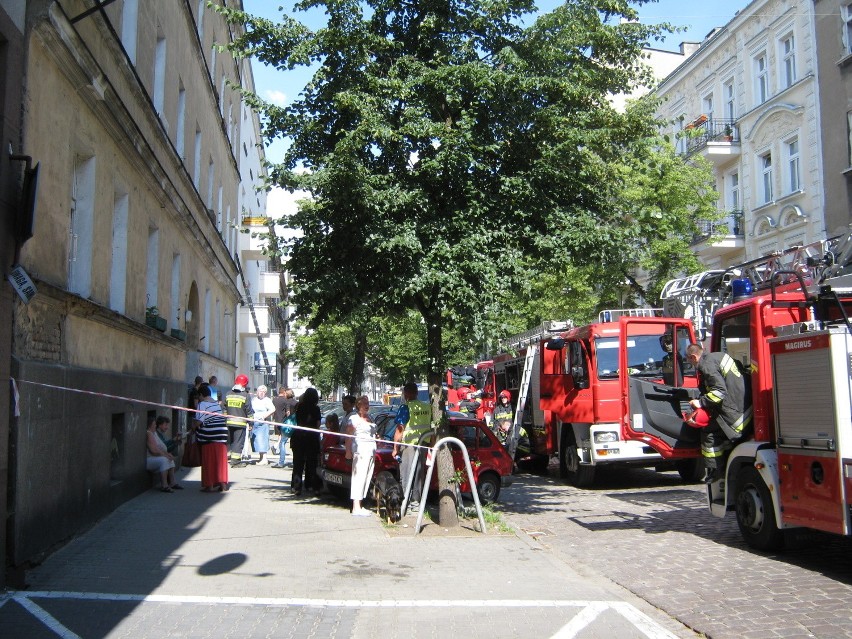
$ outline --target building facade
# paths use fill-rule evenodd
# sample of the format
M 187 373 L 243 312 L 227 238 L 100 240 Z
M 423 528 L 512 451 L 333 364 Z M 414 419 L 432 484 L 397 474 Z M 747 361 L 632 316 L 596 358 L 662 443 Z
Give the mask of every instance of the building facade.
M 22 153 L 40 165 L 32 238 L 21 248 L 19 262 L 36 284 L 37 293 L 28 303 L 14 300 L 11 346 L 11 372 L 20 392 L 10 426 L 12 443 L 7 561 L 13 570 L 37 558 L 151 485 L 145 466 L 145 424 L 156 414 L 170 414 L 175 431 L 187 427 L 187 386 L 196 375 L 218 377 L 223 388 L 230 384 L 236 369 L 236 312 L 240 298 L 235 258 L 241 205 L 242 106 L 239 93 L 228 84 L 241 85 L 250 69 L 216 48 L 237 33 L 203 0 L 121 0 L 99 7 L 81 0 L 29 0 L 26 4 Z M 244 152 L 258 155 L 256 144 Z M 227 0 L 240 9 L 241 0 Z
M 822 140 L 818 96 L 818 76 L 812 0 L 753 0 L 726 25 L 710 34 L 696 52 L 662 82 L 656 93 L 665 99 L 659 114 L 668 121 L 680 154 L 709 161 L 715 176 L 722 222 L 705 222 L 693 248 L 707 268 L 726 267 L 776 251 L 826 238 L 825 203 L 823 188 Z
M 13 0 L 0 0 L 0 96 L 4 96 L 0 104 L 0 140 L 6 152 L 0 165 L 0 255 L 3 273 L 3 284 L 0 288 L 0 378 L 7 381 L 11 375 L 11 343 L 13 308 L 18 296 L 7 280 L 18 259 L 18 251 L 28 236 L 31 217 L 25 196 L 26 171 L 28 162 L 23 153 L 21 122 L 21 105 L 23 97 L 23 85 L 25 5 Z M 0 513 L 7 514 L 8 479 L 12 462 L 10 443 L 10 400 L 13 393 L 7 382 L 7 392 L 0 393 Z M 0 529 L 0 551 L 5 559 L 7 544 L 7 527 L 3 525 Z M 7 583 L 6 562 L 0 563 L 0 584 Z M 30 168 L 35 169 L 30 158 Z
M 822 152 L 824 172 L 825 212 L 826 228 L 830 235 L 838 235 L 852 223 L 852 2 L 845 0 L 813 0 L 815 19 L 819 84 L 819 104 L 822 134 Z

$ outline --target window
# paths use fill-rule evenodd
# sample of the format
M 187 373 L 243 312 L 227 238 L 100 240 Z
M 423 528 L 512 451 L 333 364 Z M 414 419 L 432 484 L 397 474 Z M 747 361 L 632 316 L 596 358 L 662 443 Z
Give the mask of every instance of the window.
M 119 313 L 125 313 L 126 293 L 128 222 L 129 196 L 125 193 L 116 193 L 114 197 L 112 235 L 112 247 L 110 273 L 109 307 Z
M 763 104 L 769 97 L 768 68 L 767 57 L 765 53 L 760 53 L 754 60 L 755 86 L 755 104 Z
M 179 253 L 173 254 L 171 278 L 170 303 L 171 313 L 170 312 L 169 324 L 171 328 L 180 329 L 181 311 L 186 309 L 181 309 L 180 296 L 181 257 Z
M 771 153 L 767 153 L 759 157 L 759 168 L 761 175 L 761 181 L 760 194 L 762 199 L 760 204 L 766 204 L 773 201 L 772 176 L 772 160 Z
M 751 363 L 750 350 L 751 323 L 750 318 L 750 309 L 738 315 L 726 318 L 721 324 L 719 334 L 721 350 L 742 364 L 745 369 L 749 368 Z M 717 338 L 715 330 L 714 331 L 714 342 Z
M 154 306 L 158 305 L 159 258 L 159 233 L 158 229 L 150 226 L 149 231 L 147 249 L 146 290 L 146 307 Z
M 739 176 L 737 170 L 728 175 L 728 206 L 731 211 L 737 211 L 741 208 L 740 205 L 739 180 Z
M 95 174 L 96 162 L 94 157 L 83 158 L 78 157 L 75 164 L 72 187 L 70 230 L 68 258 L 69 262 L 68 283 L 68 290 L 87 299 L 91 294 L 93 242 L 95 199 Z
M 166 41 L 163 36 L 159 36 L 157 40 L 155 51 L 153 87 L 153 101 L 155 109 L 159 115 L 163 116 L 164 102 L 164 94 L 166 67 Z
M 785 88 L 792 86 L 796 80 L 796 67 L 795 44 L 794 36 L 790 34 L 781 40 L 782 76 L 782 86 Z
M 186 91 L 181 81 L 179 88 L 177 111 L 176 140 L 176 150 L 180 158 L 185 161 L 185 128 L 186 106 Z
M 787 156 L 787 176 L 789 193 L 795 192 L 801 190 L 800 173 L 799 141 L 796 137 L 785 144 Z
M 852 53 L 852 3 L 848 3 L 841 7 L 842 30 L 842 34 L 844 49 L 844 54 L 848 54 Z
M 205 300 L 204 313 L 205 317 L 204 326 L 204 335 L 199 339 L 204 341 L 204 345 L 199 347 L 208 353 L 212 353 L 211 348 L 212 337 L 211 332 L 211 293 L 210 289 L 206 289 L 205 294 Z
M 207 180 L 207 192 L 206 205 L 208 209 L 212 211 L 213 207 L 214 185 L 215 164 L 212 158 L 210 158 L 208 163 Z
M 193 163 L 194 161 L 193 172 L 193 183 L 197 191 L 200 189 L 201 153 L 201 131 L 196 127 L 194 146 Z
M 725 103 L 724 106 L 725 111 L 724 116 L 727 119 L 732 121 L 736 119 L 735 101 L 734 80 L 731 79 L 723 84 L 723 94 Z
M 702 103 L 703 110 L 703 114 L 707 116 L 708 120 L 712 121 L 714 113 L 714 106 L 713 95 L 714 94 L 710 93 L 703 98 Z
M 203 42 L 204 36 L 204 13 L 206 4 L 206 0 L 199 0 L 198 4 L 197 13 L 197 28 L 199 40 Z
M 847 137 L 848 143 L 847 148 L 848 154 L 848 165 L 852 168 L 852 111 L 847 112 Z
M 124 0 L 122 11 L 121 24 L 121 40 L 125 50 L 131 62 L 135 64 L 136 60 L 138 16 L 138 0 Z

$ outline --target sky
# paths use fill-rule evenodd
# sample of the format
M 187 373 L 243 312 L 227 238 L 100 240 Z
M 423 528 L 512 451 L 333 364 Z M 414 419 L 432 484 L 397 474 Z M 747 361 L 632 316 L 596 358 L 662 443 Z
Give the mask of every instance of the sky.
M 701 42 L 713 28 L 723 26 L 729 22 L 737 12 L 750 4 L 750 0 L 715 0 L 711 3 L 690 2 L 686 0 L 660 0 L 651 2 L 639 7 L 640 21 L 652 24 L 668 22 L 685 30 L 668 35 L 664 41 L 652 43 L 654 48 L 677 51 L 681 42 Z M 253 60 L 253 71 L 256 91 L 265 100 L 281 105 L 287 104 L 297 96 L 309 78 L 309 72 L 302 70 L 282 73 Z M 289 13 L 312 28 L 320 27 L 322 14 L 292 13 L 293 0 L 243 0 L 244 9 L 249 13 L 271 19 L 278 19 L 282 15 L 278 8 L 283 5 Z M 267 158 L 274 162 L 280 161 L 285 147 L 283 141 L 277 141 L 266 149 Z M 539 0 L 537 4 L 541 12 L 548 11 L 561 4 L 558 0 Z M 271 193 L 268 204 L 270 210 L 282 207 L 281 194 Z

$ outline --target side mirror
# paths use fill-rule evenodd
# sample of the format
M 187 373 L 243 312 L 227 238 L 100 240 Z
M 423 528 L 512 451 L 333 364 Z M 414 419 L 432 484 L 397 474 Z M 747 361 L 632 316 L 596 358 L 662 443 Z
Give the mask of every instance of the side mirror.
M 549 340 L 544 347 L 548 350 L 562 350 L 565 346 L 565 341 L 562 337 L 558 337 Z
M 574 382 L 575 387 L 579 389 L 585 389 L 589 388 L 589 382 L 587 376 L 586 371 L 583 367 L 579 366 L 574 366 L 571 370 L 571 376 Z

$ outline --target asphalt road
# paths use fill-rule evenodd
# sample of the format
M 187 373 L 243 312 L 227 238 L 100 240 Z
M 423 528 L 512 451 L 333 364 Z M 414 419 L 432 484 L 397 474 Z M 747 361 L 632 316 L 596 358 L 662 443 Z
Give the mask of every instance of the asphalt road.
M 650 469 L 622 469 L 599 472 L 594 488 L 581 490 L 564 484 L 552 466 L 548 476 L 518 475 L 514 485 L 500 496 L 506 520 L 529 534 L 571 567 L 610 579 L 693 630 L 715 639 L 785 637 L 852 638 L 852 539 L 816 533 L 800 534 L 783 553 L 764 553 L 752 550 L 742 541 L 732 512 L 726 519 L 715 519 L 706 508 L 702 485 L 685 485 L 674 472 L 658 473 Z

